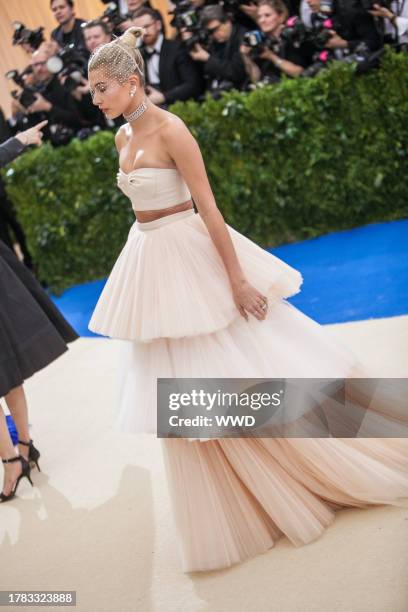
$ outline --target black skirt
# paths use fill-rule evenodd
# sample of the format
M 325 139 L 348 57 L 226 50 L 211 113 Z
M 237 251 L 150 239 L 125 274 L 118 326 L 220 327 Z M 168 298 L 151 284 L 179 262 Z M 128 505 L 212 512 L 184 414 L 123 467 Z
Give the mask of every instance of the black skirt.
M 61 314 L 31 272 L 23 265 L 9 248 L 0 241 L 0 398 L 21 384 L 34 373 L 43 368 L 67 351 L 67 343 L 79 337 Z

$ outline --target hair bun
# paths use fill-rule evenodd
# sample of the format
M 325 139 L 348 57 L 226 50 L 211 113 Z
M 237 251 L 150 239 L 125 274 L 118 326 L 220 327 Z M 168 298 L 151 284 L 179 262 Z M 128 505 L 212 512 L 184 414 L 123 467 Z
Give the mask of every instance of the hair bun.
M 146 32 L 145 28 L 134 26 L 130 26 L 119 38 L 120 42 L 130 47 L 134 48 L 137 39 L 142 37 Z

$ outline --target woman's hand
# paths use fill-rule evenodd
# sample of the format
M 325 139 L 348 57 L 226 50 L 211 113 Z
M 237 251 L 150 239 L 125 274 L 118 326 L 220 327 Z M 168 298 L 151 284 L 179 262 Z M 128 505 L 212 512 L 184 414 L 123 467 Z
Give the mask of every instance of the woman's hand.
M 251 48 L 249 45 L 241 44 L 239 48 L 240 53 L 244 56 L 249 56 L 251 52 L 252 49 Z
M 259 320 L 265 319 L 267 313 L 268 305 L 267 297 L 263 295 L 247 281 L 243 281 L 239 284 L 233 286 L 233 293 L 234 301 L 241 315 L 248 321 L 248 313 L 250 313 Z
M 41 145 L 43 135 L 41 130 L 48 122 L 48 120 L 45 120 L 24 131 L 19 133 L 15 136 L 20 142 L 26 146 L 33 144 L 37 145 Z
M 262 59 L 266 59 L 272 62 L 276 61 L 275 60 L 278 56 L 269 49 L 268 48 L 264 48 L 262 52 L 258 56 Z

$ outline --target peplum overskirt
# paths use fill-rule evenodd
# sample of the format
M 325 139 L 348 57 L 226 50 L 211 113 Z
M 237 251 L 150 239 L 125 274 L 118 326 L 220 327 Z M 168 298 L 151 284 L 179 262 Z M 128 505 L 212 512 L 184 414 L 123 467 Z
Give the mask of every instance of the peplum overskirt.
M 213 333 L 224 328 L 241 316 L 234 302 L 228 277 L 221 258 L 200 215 L 190 209 L 158 220 L 165 223 L 157 225 L 157 221 L 145 223 L 135 222 L 131 228 L 126 242 L 109 276 L 89 324 L 89 328 L 97 333 L 114 338 L 149 342 L 157 338 L 180 338 Z M 291 296 L 299 292 L 303 277 L 299 272 L 263 249 L 231 227 L 227 226 L 244 272 L 251 283 L 272 300 Z

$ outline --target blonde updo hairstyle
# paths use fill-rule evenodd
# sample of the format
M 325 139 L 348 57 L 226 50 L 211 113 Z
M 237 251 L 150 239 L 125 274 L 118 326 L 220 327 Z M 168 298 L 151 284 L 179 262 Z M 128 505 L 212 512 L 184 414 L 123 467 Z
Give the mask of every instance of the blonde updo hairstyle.
M 108 43 L 103 44 L 96 48 L 90 57 L 88 63 L 88 74 L 93 70 L 102 70 L 107 77 L 115 79 L 122 85 L 132 74 L 137 74 L 143 88 L 145 84 L 144 60 L 136 45 L 138 40 L 145 33 L 145 29 L 140 27 L 133 26 L 129 28 L 120 36 Z

